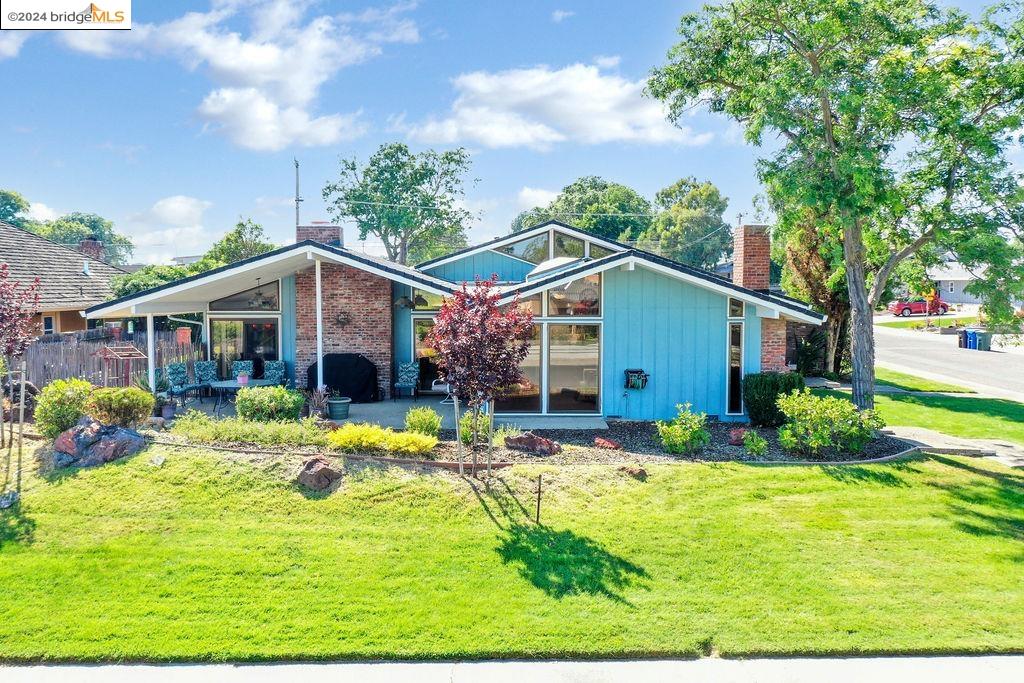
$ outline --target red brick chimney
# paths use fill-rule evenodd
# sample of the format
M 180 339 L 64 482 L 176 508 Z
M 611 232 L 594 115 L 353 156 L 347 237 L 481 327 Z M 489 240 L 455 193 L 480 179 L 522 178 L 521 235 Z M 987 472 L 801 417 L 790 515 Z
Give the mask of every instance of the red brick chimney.
M 768 290 L 770 285 L 770 238 L 768 225 L 749 224 L 740 226 L 735 230 L 733 257 L 733 270 L 732 279 L 735 284 L 754 290 Z
M 78 251 L 83 254 L 94 259 L 104 261 L 104 244 L 94 236 L 89 236 L 82 240 L 78 247 Z
M 296 227 L 296 242 L 300 242 L 306 240 L 311 240 L 336 246 L 343 246 L 342 228 L 338 225 L 331 224 L 326 221 L 314 221 L 307 225 L 300 225 Z

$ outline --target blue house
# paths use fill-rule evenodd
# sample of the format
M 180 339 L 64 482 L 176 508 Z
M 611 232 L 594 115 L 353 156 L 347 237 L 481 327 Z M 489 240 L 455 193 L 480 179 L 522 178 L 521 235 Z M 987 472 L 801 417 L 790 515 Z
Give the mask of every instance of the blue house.
M 415 363 L 421 392 L 445 392 L 426 339 L 442 300 L 464 284 L 496 277 L 502 303 L 527 307 L 535 316 L 534 340 L 523 366 L 524 381 L 495 405 L 497 413 L 518 416 L 573 415 L 645 420 L 671 417 L 680 402 L 724 420 L 745 418 L 740 386 L 743 375 L 764 370 L 786 370 L 787 323 L 821 324 L 823 317 L 803 303 L 769 291 L 769 239 L 766 226 L 748 225 L 736 229 L 732 280 L 552 221 L 412 267 L 400 265 L 345 248 L 339 226 L 320 224 L 297 227 L 296 243 L 254 258 L 90 308 L 84 314 L 90 318 L 145 316 L 151 328 L 154 317 L 192 312 L 203 313 L 203 336 L 210 358 L 218 360 L 224 375 L 234 359 L 285 360 L 290 378 L 299 386 L 323 382 L 325 353 L 359 353 L 376 366 L 380 397 L 389 396 L 398 365 Z

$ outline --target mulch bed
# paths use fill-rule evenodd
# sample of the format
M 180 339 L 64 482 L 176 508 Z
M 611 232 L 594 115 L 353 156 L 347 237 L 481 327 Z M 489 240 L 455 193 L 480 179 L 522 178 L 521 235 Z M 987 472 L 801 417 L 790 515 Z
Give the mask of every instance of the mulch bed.
M 607 430 L 537 429 L 534 433 L 560 443 L 564 449 L 560 454 L 549 456 L 539 456 L 508 449 L 496 441 L 492 456 L 494 462 L 524 462 L 558 464 L 664 463 L 686 461 L 707 461 L 782 462 L 802 459 L 782 450 L 775 429 L 759 429 L 755 430 L 768 442 L 768 452 L 762 457 L 751 457 L 742 447 L 729 445 L 729 431 L 744 424 L 709 421 L 708 428 L 711 433 L 711 442 L 698 453 L 690 455 L 675 455 L 664 453 L 658 441 L 654 422 L 609 420 Z M 875 459 L 897 454 L 909 448 L 909 443 L 889 435 L 881 435 L 870 443 L 863 453 L 840 453 L 821 458 L 821 462 L 836 462 Z M 440 442 L 434 453 L 437 460 L 457 460 L 457 453 L 454 430 L 442 431 Z M 612 450 L 594 447 L 594 439 L 598 436 L 613 439 L 623 446 L 623 450 Z M 478 449 L 478 457 L 481 461 L 486 458 L 486 448 Z

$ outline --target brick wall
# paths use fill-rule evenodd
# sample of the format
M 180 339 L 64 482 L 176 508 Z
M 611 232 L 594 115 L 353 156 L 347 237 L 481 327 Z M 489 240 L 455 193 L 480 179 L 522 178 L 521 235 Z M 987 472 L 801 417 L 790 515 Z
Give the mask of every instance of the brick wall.
M 733 271 L 733 282 L 741 286 L 757 290 L 768 290 L 770 285 L 770 238 L 767 225 L 744 225 L 737 228 L 734 238 Z
M 323 353 L 360 353 L 376 364 L 382 399 L 390 395 L 392 364 L 392 322 L 391 281 L 355 268 L 323 263 L 321 272 L 322 290 Z M 315 267 L 310 267 L 296 274 L 296 384 L 305 387 L 307 368 L 316 360 L 316 324 Z M 349 322 L 343 326 L 337 322 L 340 313 L 348 314 Z
M 103 243 L 91 237 L 81 240 L 78 247 L 78 251 L 83 254 L 97 260 L 104 261 L 104 247 Z
M 327 244 L 332 243 L 341 244 L 341 227 L 337 225 L 333 225 L 324 223 L 316 223 L 309 225 L 300 225 L 296 227 L 296 241 L 299 242 L 306 240 L 311 240 Z
M 783 372 L 788 371 L 786 360 L 787 342 L 787 321 L 781 318 L 775 319 L 761 318 L 761 371 L 766 372 L 770 371 Z

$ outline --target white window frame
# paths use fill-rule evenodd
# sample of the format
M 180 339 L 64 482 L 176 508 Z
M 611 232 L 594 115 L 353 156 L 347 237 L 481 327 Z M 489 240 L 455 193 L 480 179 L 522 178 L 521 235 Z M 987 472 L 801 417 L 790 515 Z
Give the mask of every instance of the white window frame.
M 212 345 L 211 324 L 212 320 L 237 320 L 267 318 L 274 318 L 277 326 L 277 338 L 278 360 L 283 360 L 283 335 L 282 314 L 271 312 L 243 312 L 234 313 L 218 311 L 214 313 L 208 312 L 204 315 L 204 332 L 207 348 L 207 359 L 212 360 Z
M 954 281 L 950 280 L 948 286 L 948 293 L 950 294 L 954 294 L 955 292 L 955 285 Z
M 57 315 L 42 315 L 41 318 L 42 328 L 42 332 L 44 335 L 57 333 Z M 48 331 L 46 322 L 48 318 L 50 322 L 49 329 Z

